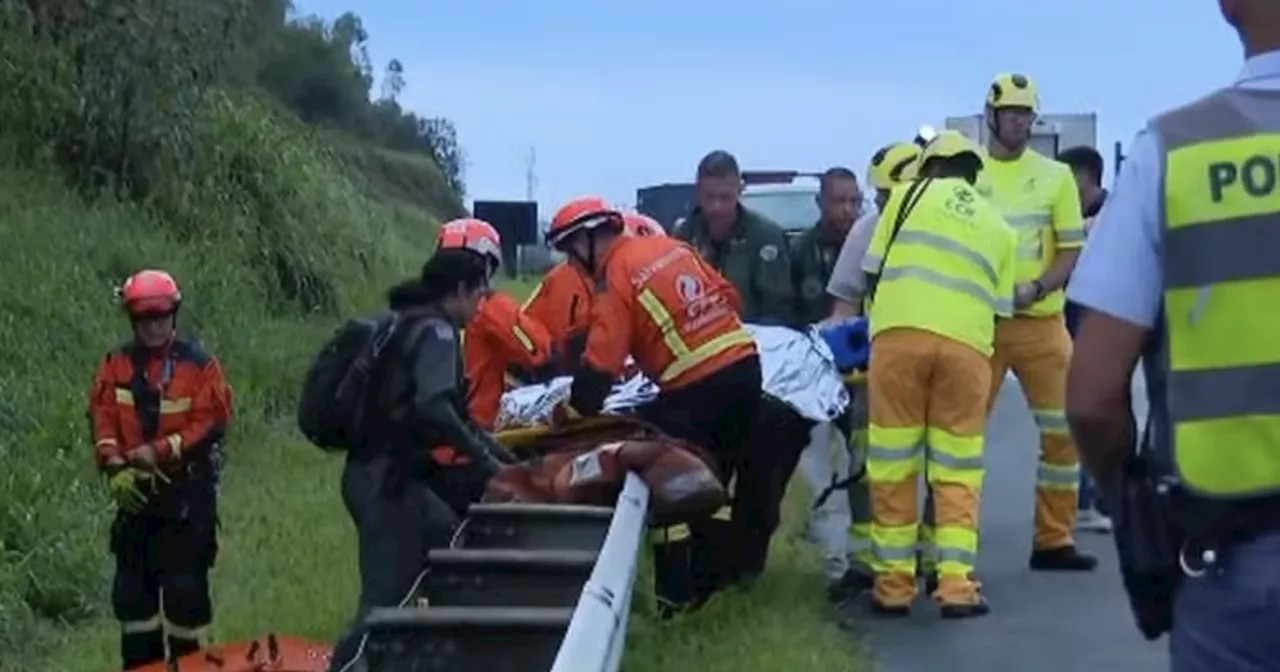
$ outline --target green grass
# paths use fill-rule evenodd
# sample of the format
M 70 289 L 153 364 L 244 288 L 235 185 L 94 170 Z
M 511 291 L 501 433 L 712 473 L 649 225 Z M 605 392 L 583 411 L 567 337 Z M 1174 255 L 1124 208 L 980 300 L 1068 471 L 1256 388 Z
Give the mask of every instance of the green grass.
M 214 637 L 227 642 L 277 631 L 331 642 L 349 618 L 357 595 L 354 532 L 337 496 L 339 462 L 281 431 L 268 444 L 233 446 L 233 460 L 228 464 L 222 509 L 224 518 L 222 553 L 214 575 L 216 615 Z M 811 549 L 796 545 L 794 525 L 788 524 L 778 535 L 768 572 L 750 592 L 734 591 L 716 599 L 701 612 L 666 624 L 653 621 L 645 583 L 638 588 L 624 668 L 628 672 L 704 672 L 808 670 L 851 672 L 866 670 L 848 634 L 836 629 L 824 615 L 819 569 Z M 116 653 L 115 623 L 99 619 L 78 630 L 57 653 L 26 672 L 106 672 Z M 804 511 L 799 496 L 790 497 L 787 520 L 795 522 Z
M 0 247 L 8 251 L 0 273 L 0 465 L 0 672 L 104 672 L 116 666 L 116 627 L 106 606 L 111 566 L 105 539 L 111 508 L 91 464 L 92 451 L 84 420 L 84 394 L 101 355 L 127 336 L 127 324 L 113 302 L 111 290 L 131 269 L 151 265 L 171 268 L 187 291 L 181 323 L 221 359 L 236 395 L 236 417 L 229 442 L 222 503 L 222 550 L 214 575 L 215 641 L 231 641 L 276 631 L 330 642 L 346 624 L 355 603 L 357 579 L 353 530 L 337 494 L 341 461 L 304 443 L 292 428 L 293 399 L 308 359 L 341 315 L 375 308 L 388 284 L 414 271 L 428 251 L 436 218 L 403 203 L 381 203 L 350 179 L 345 162 L 289 123 L 263 116 L 260 111 L 228 104 L 209 109 L 208 139 L 194 143 L 217 151 L 194 156 L 202 164 L 201 191 L 191 194 L 191 216 L 179 219 L 111 201 L 85 202 L 50 177 L 0 166 Z M 625 667 L 629 672 L 821 669 L 831 672 L 862 669 L 852 642 L 824 619 L 819 568 L 813 553 L 790 542 L 803 512 L 802 496 L 793 492 L 768 574 L 749 592 L 727 593 L 698 614 L 663 625 L 651 620 L 646 584 L 640 588 Z M 508 284 L 514 294 L 528 293 L 532 280 Z

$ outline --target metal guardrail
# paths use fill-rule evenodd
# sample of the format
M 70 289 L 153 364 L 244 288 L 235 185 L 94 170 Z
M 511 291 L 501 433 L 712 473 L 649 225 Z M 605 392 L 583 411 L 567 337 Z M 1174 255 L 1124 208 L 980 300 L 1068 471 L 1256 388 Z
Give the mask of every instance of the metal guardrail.
M 648 487 L 633 473 L 629 473 L 617 501 L 607 534 L 589 578 L 584 586 L 551 672 L 615 672 L 619 670 L 625 646 L 631 601 L 639 568 L 641 543 L 646 531 L 646 517 L 649 500 Z

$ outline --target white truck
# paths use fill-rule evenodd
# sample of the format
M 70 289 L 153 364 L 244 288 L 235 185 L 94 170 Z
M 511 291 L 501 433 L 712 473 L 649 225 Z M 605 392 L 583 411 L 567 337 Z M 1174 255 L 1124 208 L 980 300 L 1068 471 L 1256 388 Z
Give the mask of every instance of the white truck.
M 1031 147 L 1047 157 L 1056 157 L 1060 151 L 1076 146 L 1086 146 L 1097 149 L 1097 113 L 1072 113 L 1070 114 L 1043 114 L 1037 118 L 1032 128 Z M 948 117 L 945 123 L 947 129 L 959 131 L 982 146 L 986 145 L 990 132 L 982 113 L 972 115 Z

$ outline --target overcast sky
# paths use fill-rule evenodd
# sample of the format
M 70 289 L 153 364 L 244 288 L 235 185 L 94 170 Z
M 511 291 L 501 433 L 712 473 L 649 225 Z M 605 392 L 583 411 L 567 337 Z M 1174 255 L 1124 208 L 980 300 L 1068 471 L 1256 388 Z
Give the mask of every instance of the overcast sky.
M 853 2 L 846 0 L 729 1 L 473 0 L 462 2 L 308 0 L 298 3 L 299 12 L 332 18 L 351 8 L 361 16 L 370 37 L 372 59 L 379 70 L 393 57 L 404 63 L 407 84 L 401 103 L 422 114 L 451 118 L 467 153 L 468 199 L 523 199 L 528 151 L 536 149 L 537 197 L 545 214 L 568 197 L 591 192 L 631 205 L 637 186 L 690 179 L 697 159 L 713 147 L 733 150 L 745 168 L 818 170 L 844 163 L 861 175 L 872 151 L 887 142 L 909 138 L 921 123 L 941 124 L 945 117 L 979 112 L 991 77 L 1001 71 L 1021 71 L 1038 80 L 1045 112 L 1098 112 L 1101 146 L 1109 162 L 1113 141 L 1128 141 L 1149 116 L 1231 81 L 1242 59 L 1239 43 L 1211 0 L 1077 0 L 1053 3 L 1012 0 Z

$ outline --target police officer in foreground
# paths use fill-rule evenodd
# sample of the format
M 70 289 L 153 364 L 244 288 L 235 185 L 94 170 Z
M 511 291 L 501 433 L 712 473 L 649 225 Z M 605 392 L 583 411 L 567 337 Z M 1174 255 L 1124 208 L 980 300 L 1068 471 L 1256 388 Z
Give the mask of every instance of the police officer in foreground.
M 336 645 L 330 669 L 346 672 L 358 657 L 363 637 L 363 619 L 372 608 L 401 606 L 413 599 L 426 570 L 429 550 L 447 546 L 458 521 L 472 502 L 479 500 L 490 477 L 510 455 L 475 424 L 469 412 L 459 329 L 475 316 L 479 303 L 489 290 L 490 267 L 481 256 L 463 249 L 443 249 L 424 265 L 420 277 L 400 284 L 389 292 L 389 306 L 407 325 L 394 331 L 387 356 L 370 379 L 367 426 L 377 429 L 359 445 L 349 450 L 342 477 L 342 498 L 357 530 L 361 593 L 354 625 Z M 466 458 L 455 466 L 443 466 L 433 455 L 444 446 Z
M 1158 117 L 1137 137 L 1071 281 L 1070 298 L 1085 308 L 1077 335 L 1068 386 L 1068 414 L 1085 463 L 1116 507 L 1116 536 L 1135 618 L 1148 639 L 1168 631 L 1174 672 L 1258 672 L 1280 669 L 1280 476 L 1280 321 L 1272 307 L 1280 304 L 1280 258 L 1274 253 L 1280 230 L 1280 166 L 1280 4 L 1270 0 L 1218 0 L 1224 17 L 1238 31 L 1248 59 L 1234 84 Z M 1131 373 L 1142 355 L 1153 407 L 1141 450 L 1135 451 L 1135 428 L 1128 401 Z M 1157 472 L 1157 479 L 1134 480 L 1143 468 Z
M 789 247 L 782 229 L 769 219 L 742 206 L 739 199 L 743 183 L 737 160 L 728 151 L 716 150 L 706 155 L 699 163 L 696 176 L 697 203 L 688 217 L 673 231 L 673 237 L 688 242 L 722 275 L 737 289 L 741 299 L 741 317 L 744 322 L 760 324 L 790 324 L 794 317 L 794 295 Z
M 199 649 L 212 617 L 209 574 L 217 555 L 217 491 L 221 465 L 221 447 L 232 413 L 232 395 L 216 358 L 176 333 L 176 317 L 183 298 L 175 279 L 163 270 L 143 270 L 130 277 L 120 289 L 120 299 L 134 331 L 130 342 L 106 355 L 94 379 L 89 404 L 97 467 L 106 477 L 118 507 L 109 542 L 116 561 L 112 595 L 113 610 L 121 626 L 122 667 L 128 670 L 163 660 L 167 652 L 174 659 Z

